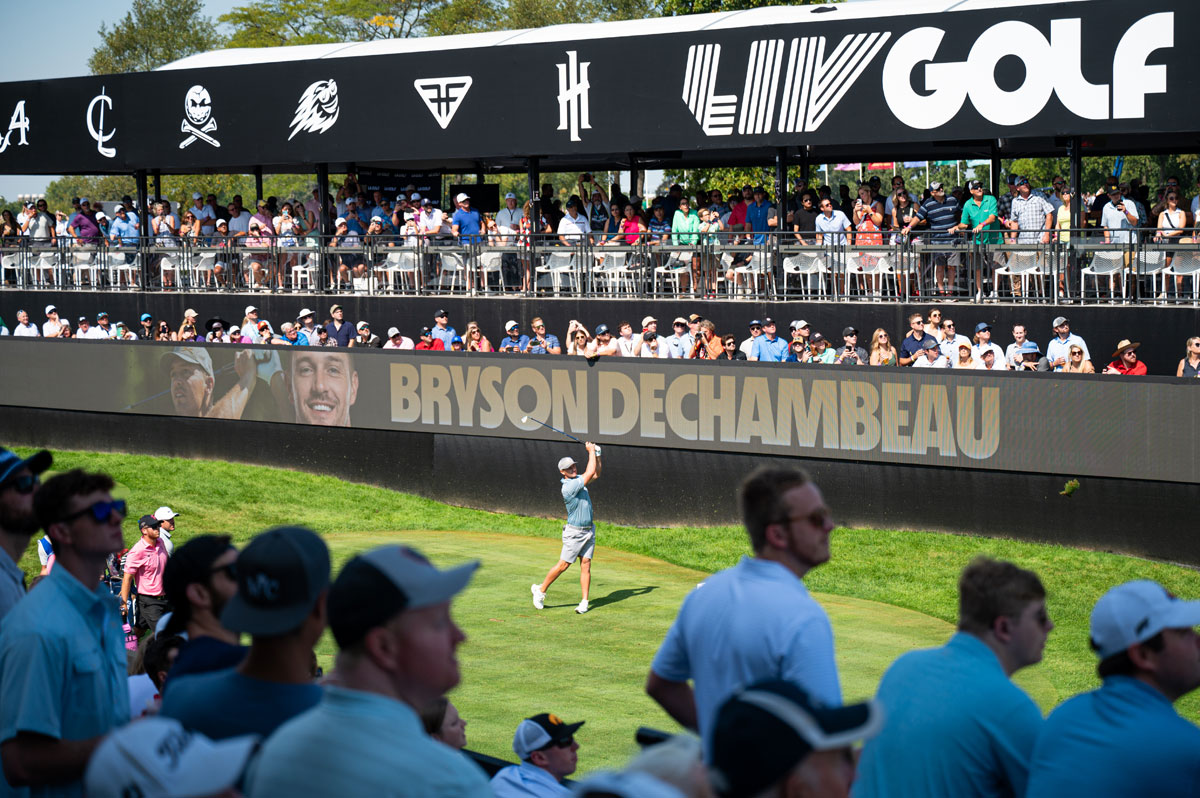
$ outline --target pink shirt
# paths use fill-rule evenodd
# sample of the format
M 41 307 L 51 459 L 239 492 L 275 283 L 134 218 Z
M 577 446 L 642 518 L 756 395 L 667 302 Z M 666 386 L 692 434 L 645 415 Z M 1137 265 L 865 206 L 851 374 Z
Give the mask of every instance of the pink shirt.
M 626 219 L 622 221 L 622 232 L 626 234 L 625 238 L 627 243 L 632 245 L 637 243 L 640 238 L 640 220 L 636 218 L 632 219 Z
M 127 556 L 125 570 L 125 574 L 133 574 L 137 584 L 137 592 L 142 595 L 153 596 L 163 596 L 164 592 L 163 576 L 168 558 L 165 546 L 160 538 L 151 549 L 144 539 L 138 541 L 130 550 Z

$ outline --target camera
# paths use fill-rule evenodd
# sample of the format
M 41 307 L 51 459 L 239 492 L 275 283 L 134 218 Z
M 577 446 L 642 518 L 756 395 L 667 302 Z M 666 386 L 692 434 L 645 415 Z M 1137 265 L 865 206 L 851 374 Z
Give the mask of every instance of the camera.
M 655 333 L 648 331 L 643 333 L 643 341 L 656 341 L 657 337 Z

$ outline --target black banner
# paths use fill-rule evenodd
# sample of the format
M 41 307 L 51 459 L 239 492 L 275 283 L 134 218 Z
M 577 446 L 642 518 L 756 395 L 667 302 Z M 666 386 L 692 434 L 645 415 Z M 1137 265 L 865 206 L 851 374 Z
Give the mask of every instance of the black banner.
M 562 158 L 625 154 L 809 146 L 884 152 L 889 145 L 1134 134 L 1168 135 L 1200 131 L 1200 107 L 1193 88 L 1200 52 L 1183 38 L 1200 27 L 1200 5 L 1167 0 L 1024 5 L 938 14 L 859 18 L 840 7 L 760 9 L 749 26 L 730 17 L 706 30 L 625 37 L 607 25 L 595 25 L 595 37 L 545 43 L 445 49 L 374 56 L 294 60 L 282 49 L 277 63 L 0 84 L 0 173 L 84 173 L 242 169 L 258 165 L 273 169 L 352 163 L 425 169 L 456 162 L 518 162 L 528 154 Z

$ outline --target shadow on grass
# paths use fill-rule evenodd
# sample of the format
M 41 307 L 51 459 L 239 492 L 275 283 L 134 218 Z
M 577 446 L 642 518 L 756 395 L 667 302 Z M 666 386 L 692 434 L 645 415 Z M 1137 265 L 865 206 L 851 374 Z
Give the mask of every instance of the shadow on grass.
M 621 589 L 613 591 L 603 597 L 594 597 L 589 600 L 589 610 L 616 603 L 632 597 L 645 595 L 658 588 L 658 586 L 647 586 L 642 588 L 630 589 Z M 569 607 L 575 607 L 577 604 L 546 604 L 544 609 L 553 609 Z

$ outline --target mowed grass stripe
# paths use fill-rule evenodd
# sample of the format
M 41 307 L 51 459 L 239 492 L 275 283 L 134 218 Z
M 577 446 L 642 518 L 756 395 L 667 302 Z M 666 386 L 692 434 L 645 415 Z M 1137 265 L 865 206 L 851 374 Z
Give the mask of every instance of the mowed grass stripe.
M 572 567 L 549 591 L 544 611 L 533 609 L 529 588 L 557 558 L 559 547 L 554 541 L 483 532 L 409 530 L 391 533 L 336 533 L 326 536 L 338 567 L 355 552 L 386 543 L 403 542 L 418 547 L 442 568 L 473 558 L 483 562 L 470 587 L 455 600 L 454 615 L 469 639 L 459 652 L 464 681 L 452 697 L 469 723 L 468 737 L 473 748 L 495 756 L 511 758 L 511 737 L 517 719 L 539 711 L 553 711 L 568 720 L 588 720 L 580 734 L 583 768 L 618 767 L 634 749 L 633 733 L 640 724 L 675 730 L 677 726 L 644 694 L 643 687 L 651 660 L 684 598 L 707 574 L 638 555 L 606 549 L 601 540 L 594 563 L 590 613 L 580 616 L 573 611 L 579 599 L 578 568 Z M 952 631 L 948 624 L 913 611 L 847 597 L 816 595 L 828 610 L 837 635 L 839 668 L 847 698 L 870 697 L 885 667 L 904 651 L 941 644 Z M 318 653 L 327 668 L 335 648 L 327 636 Z M 1041 691 L 1052 696 L 1053 688 L 1046 682 Z

